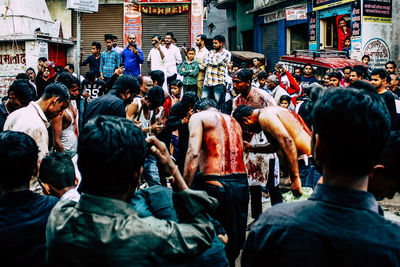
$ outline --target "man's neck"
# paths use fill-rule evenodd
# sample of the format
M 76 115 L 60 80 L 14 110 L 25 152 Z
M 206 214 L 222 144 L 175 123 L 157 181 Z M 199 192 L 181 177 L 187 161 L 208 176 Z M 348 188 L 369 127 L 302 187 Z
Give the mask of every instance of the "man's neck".
M 110 52 L 111 52 L 113 48 L 107 48 L 107 51 Z
M 171 43 L 167 44 L 166 43 L 166 48 L 171 48 L 169 47 L 173 44 Z
M 70 190 L 76 188 L 73 186 L 69 187 L 68 187 L 61 189 L 63 190 L 57 190 L 56 193 L 58 198 L 61 198 L 64 194 Z
M 36 101 L 36 102 L 42 110 L 44 112 L 46 110 L 47 110 L 48 105 L 41 97 L 40 99 Z
M 251 86 L 249 86 L 247 90 L 241 93 L 241 94 L 243 98 L 247 98 L 247 97 L 249 94 L 251 90 Z
M 304 74 L 304 77 L 308 77 L 307 78 L 312 76 L 312 74 Z
M 206 45 L 203 44 L 201 44 L 198 49 L 200 50 Z
M 382 86 L 378 88 L 377 89 L 378 94 L 382 94 L 388 91 L 384 86 Z
M 99 52 L 93 55 L 95 56 L 93 57 L 98 58 L 100 56 L 100 52 Z
M 364 191 L 368 191 L 368 175 L 359 177 L 351 175 L 340 175 L 330 174 L 323 171 L 323 184 L 325 184 L 341 188 L 348 189 Z
M 215 50 L 217 54 L 218 53 L 221 52 L 223 49 L 223 47 L 222 47 L 217 50 Z

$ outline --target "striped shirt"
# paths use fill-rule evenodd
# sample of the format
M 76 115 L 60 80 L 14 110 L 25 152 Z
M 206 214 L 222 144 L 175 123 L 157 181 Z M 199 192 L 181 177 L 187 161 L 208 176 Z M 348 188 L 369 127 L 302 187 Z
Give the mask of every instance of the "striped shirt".
M 226 49 L 222 49 L 219 53 L 214 50 L 209 51 L 208 55 L 207 55 L 202 64 L 205 69 L 205 76 L 204 85 L 209 86 L 215 86 L 219 84 L 224 84 L 225 80 L 226 68 L 229 61 L 231 57 L 231 53 Z
M 120 54 L 118 54 L 113 48 L 110 53 L 106 49 L 106 51 L 102 53 L 101 52 L 100 61 L 100 73 L 103 73 L 103 77 L 105 78 L 109 78 L 113 75 L 115 68 L 119 67 L 120 63 Z

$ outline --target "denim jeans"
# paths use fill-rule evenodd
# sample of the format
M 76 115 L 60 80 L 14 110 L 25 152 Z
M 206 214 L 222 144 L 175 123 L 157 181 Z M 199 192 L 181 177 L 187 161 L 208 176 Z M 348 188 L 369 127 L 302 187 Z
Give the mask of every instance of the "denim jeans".
M 149 186 L 160 185 L 160 179 L 156 158 L 152 155 L 148 155 L 145 159 L 143 167 L 143 171 L 142 178 L 147 182 Z
M 217 102 L 217 106 L 220 111 L 223 107 L 224 102 L 225 104 L 225 93 L 226 95 L 225 89 L 225 85 L 223 84 L 219 84 L 215 86 L 209 86 L 205 85 L 204 84 L 201 98 L 209 98 L 214 100 Z

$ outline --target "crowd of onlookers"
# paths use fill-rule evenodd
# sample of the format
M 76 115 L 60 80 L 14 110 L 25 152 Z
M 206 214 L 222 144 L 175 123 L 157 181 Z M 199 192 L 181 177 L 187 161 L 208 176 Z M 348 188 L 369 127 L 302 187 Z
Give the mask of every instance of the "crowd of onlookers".
M 156 34 L 151 39 L 153 47 L 146 57 L 150 70 L 146 75 L 140 71 L 145 58 L 133 35 L 129 35 L 127 47 L 119 47 L 117 37 L 105 35 L 106 50 L 102 53 L 100 42 L 92 42 L 92 55 L 80 61 L 80 66 L 89 65 L 90 70 L 83 75 L 76 74 L 73 64 L 58 66 L 44 58 L 39 58 L 37 70 L 31 67 L 17 76 L 0 105 L 0 163 L 3 174 L 0 180 L 0 247 L 3 252 L 3 260 L 11 265 L 90 266 L 95 265 L 198 266 L 202 265 L 233 266 L 240 252 L 231 250 L 232 244 L 237 248 L 243 248 L 242 261 L 243 266 L 287 266 L 291 264 L 310 266 L 341 264 L 355 266 L 400 265 L 399 224 L 385 220 L 375 200 L 391 196 L 400 191 L 400 182 L 396 165 L 400 154 L 399 116 L 400 110 L 399 78 L 395 62 L 389 61 L 383 70 L 369 69 L 369 56 L 364 56 L 362 64 L 327 73 L 320 81 L 314 75 L 315 67 L 308 64 L 291 72 L 284 64 L 278 63 L 271 70 L 260 57 L 238 65 L 224 47 L 225 37 L 218 35 L 213 38 L 213 50 L 205 47 L 206 35 L 197 35 L 196 48 L 177 47 L 173 32 L 167 32 L 164 38 Z M 206 110 L 215 111 L 222 124 L 229 118 L 243 128 L 243 140 L 223 153 L 244 152 L 244 157 L 237 162 L 245 166 L 254 223 L 248 225 L 249 234 L 245 243 L 246 229 L 226 220 L 216 220 L 215 207 L 231 208 L 228 200 L 236 198 L 227 184 L 214 186 L 207 192 L 189 189 L 187 179 L 190 162 L 204 160 L 196 148 L 213 147 L 216 154 L 222 153 L 221 144 L 206 135 L 207 127 L 203 124 L 198 132 L 191 118 Z M 301 187 L 311 187 L 315 191 L 308 201 L 276 205 L 284 201 L 279 187 L 280 167 L 288 171 L 294 194 L 301 194 Z M 262 197 L 269 197 L 273 207 L 262 214 Z M 244 236 L 236 239 L 231 229 L 237 229 Z M 247 212 L 247 197 L 243 204 Z

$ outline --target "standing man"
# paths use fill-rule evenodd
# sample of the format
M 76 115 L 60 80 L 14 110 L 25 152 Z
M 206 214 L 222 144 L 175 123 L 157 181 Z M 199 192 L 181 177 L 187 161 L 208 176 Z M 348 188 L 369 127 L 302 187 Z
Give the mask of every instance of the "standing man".
M 164 56 L 164 61 L 166 68 L 166 70 L 167 82 L 168 86 L 171 81 L 176 79 L 177 75 L 177 65 L 181 63 L 182 63 L 182 58 L 180 53 L 180 49 L 176 46 L 172 44 L 172 39 L 174 38 L 174 34 L 171 32 L 167 32 L 165 38 L 165 44 L 166 42 Z
M 195 104 L 195 109 L 201 112 L 192 115 L 189 122 L 189 146 L 187 152 L 184 171 L 184 178 L 189 186 L 193 185 L 194 188 L 206 191 L 209 195 L 218 199 L 220 203 L 220 205 L 212 216 L 219 221 L 227 232 L 229 239 L 226 249 L 227 256 L 231 266 L 235 266 L 235 260 L 239 253 L 243 245 L 245 238 L 249 197 L 246 171 L 243 159 L 243 150 L 242 131 L 237 121 L 230 116 L 222 113 L 217 110 L 215 101 L 203 97 Z M 200 174 L 195 177 L 195 174 L 199 168 Z
M 151 39 L 153 48 L 150 51 L 147 59 L 148 63 L 148 65 L 151 71 L 155 71 L 158 70 L 163 72 L 164 74 L 164 80 L 163 84 L 157 84 L 162 87 L 163 87 L 164 91 L 168 92 L 167 80 L 166 75 L 165 53 L 165 48 L 161 43 L 161 36 L 157 34 L 154 34 Z
M 309 92 L 308 88 L 312 83 L 317 82 L 317 80 L 313 73 L 313 70 L 312 65 L 308 64 L 306 64 L 303 69 L 303 76 L 301 76 L 301 82 L 300 86 L 306 91 L 307 94 Z
M 92 55 L 88 56 L 82 63 L 82 59 L 83 51 L 81 51 L 80 66 L 86 66 L 88 63 L 89 65 L 89 69 L 95 73 L 96 77 L 100 77 L 100 70 L 99 72 L 100 64 L 100 58 L 101 44 L 97 42 L 93 42 L 92 45 L 91 52 L 92 50 Z
M 399 77 L 395 74 L 390 74 L 390 89 L 392 92 L 393 93 L 399 97 L 400 97 L 400 89 L 399 87 L 400 81 Z
M 197 60 L 199 64 L 200 69 L 199 72 L 197 79 L 198 93 L 198 97 L 201 97 L 202 93 L 205 76 L 205 70 L 202 64 L 209 52 L 207 48 L 205 46 L 206 36 L 204 35 L 198 35 L 196 39 L 196 53 L 195 60 Z
M 105 37 L 105 41 L 107 49 L 107 50 L 102 53 L 100 57 L 100 79 L 104 80 L 106 82 L 111 78 L 113 74 L 115 69 L 119 67 L 120 63 L 120 55 L 113 49 L 112 42 L 111 38 L 112 39 L 111 35 L 106 34 Z
M 385 69 L 388 74 L 396 74 L 396 69 L 397 67 L 395 62 L 393 61 L 388 61 L 385 65 Z
M 214 50 L 210 51 L 207 56 L 204 60 L 202 64 L 203 68 L 205 68 L 205 77 L 202 95 L 201 98 L 209 98 L 213 99 L 217 102 L 217 106 L 220 110 L 225 102 L 225 96 L 226 92 L 225 87 L 225 78 L 227 65 L 230 60 L 231 56 L 230 52 L 224 48 L 225 37 L 221 35 L 216 35 L 213 39 L 213 46 Z
M 124 64 L 125 70 L 124 74 L 129 74 L 137 78 L 140 74 L 140 64 L 143 64 L 144 60 L 143 55 L 143 51 L 138 47 L 137 46 L 136 41 L 136 37 L 133 33 L 128 36 L 128 42 L 129 44 L 127 46 L 123 51 L 121 55 L 121 63 Z
M 350 77 L 352 69 L 350 66 L 347 66 L 343 68 L 343 71 L 344 77 L 341 82 L 341 85 L 344 87 L 349 87 L 351 83 Z
M 280 82 L 279 78 L 275 75 L 270 75 L 267 79 L 267 87 L 271 92 L 271 94 L 277 104 L 281 101 L 280 100 L 281 96 L 286 95 L 290 97 L 290 96 L 285 89 L 284 89 L 280 86 Z M 289 107 L 293 108 L 293 106 L 291 102 Z
M 347 24 L 346 20 L 344 18 L 345 15 L 341 15 L 336 17 L 337 34 L 338 38 L 338 49 L 339 51 L 343 51 L 345 47 L 345 42 L 346 38 L 350 38 L 351 36 L 351 28 L 348 27 Z
M 117 53 L 121 55 L 124 49 L 123 48 L 118 46 L 118 37 L 113 35 L 112 38 L 112 44 L 114 49 Z

